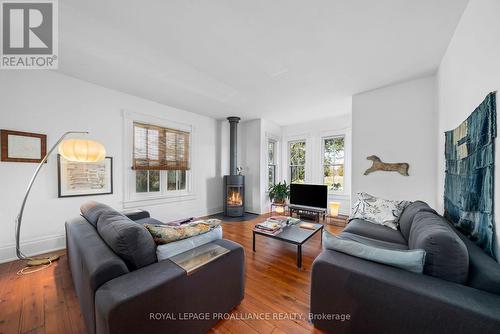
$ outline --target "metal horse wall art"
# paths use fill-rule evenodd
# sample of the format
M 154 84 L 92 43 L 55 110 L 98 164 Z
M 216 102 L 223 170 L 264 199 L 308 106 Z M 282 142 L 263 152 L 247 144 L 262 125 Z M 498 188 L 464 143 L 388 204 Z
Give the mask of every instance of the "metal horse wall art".
M 399 173 L 404 176 L 409 176 L 408 172 L 409 168 L 409 164 L 407 163 L 386 163 L 382 162 L 380 158 L 374 155 L 372 155 L 367 157 L 367 160 L 371 160 L 373 163 L 371 167 L 364 172 L 364 175 L 367 175 L 373 172 L 378 171 L 394 171 Z

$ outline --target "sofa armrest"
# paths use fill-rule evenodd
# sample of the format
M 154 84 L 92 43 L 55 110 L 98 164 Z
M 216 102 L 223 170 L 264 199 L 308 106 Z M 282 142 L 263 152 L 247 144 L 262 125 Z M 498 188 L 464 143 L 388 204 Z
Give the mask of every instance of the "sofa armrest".
M 150 213 L 147 211 L 139 209 L 136 209 L 132 210 L 122 210 L 124 211 L 120 212 L 130 219 L 134 221 L 135 221 L 146 218 L 150 218 Z
M 318 318 L 323 314 L 350 314 L 350 320 L 342 322 L 323 319 L 314 319 L 314 323 L 318 328 L 339 333 L 346 332 L 425 333 L 448 333 L 492 332 L 500 327 L 500 296 L 429 276 L 416 274 L 392 267 L 361 259 L 330 250 L 324 250 L 313 263 L 311 289 L 311 313 Z
M 189 332 L 194 333 L 203 333 L 212 327 L 218 320 L 214 315 L 230 311 L 243 299 L 244 291 L 244 252 L 242 246 L 227 240 L 218 240 L 213 242 L 231 250 L 227 254 L 190 275 L 186 275 L 185 271 L 169 260 L 161 261 L 112 280 L 103 285 L 96 293 L 95 311 L 97 333 L 121 333 L 164 332 L 166 328 L 173 333 Z M 204 314 L 205 319 L 192 319 L 182 318 L 186 313 L 199 315 Z

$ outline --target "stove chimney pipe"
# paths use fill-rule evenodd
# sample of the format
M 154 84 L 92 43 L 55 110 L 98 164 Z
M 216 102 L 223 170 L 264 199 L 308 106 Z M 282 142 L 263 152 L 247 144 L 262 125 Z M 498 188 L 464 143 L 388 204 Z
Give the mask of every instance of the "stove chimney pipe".
M 228 117 L 227 120 L 229 121 L 230 125 L 230 175 L 237 175 L 237 130 L 238 124 L 240 120 L 240 117 Z

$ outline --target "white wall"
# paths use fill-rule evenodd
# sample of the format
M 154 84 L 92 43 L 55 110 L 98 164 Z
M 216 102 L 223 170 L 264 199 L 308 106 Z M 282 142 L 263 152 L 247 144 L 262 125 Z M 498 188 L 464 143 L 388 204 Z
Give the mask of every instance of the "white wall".
M 237 151 L 241 152 L 241 160 L 237 163 L 243 167 L 243 173 L 245 176 L 245 211 L 258 214 L 261 214 L 261 199 L 260 176 L 260 172 L 263 165 L 261 158 L 260 135 L 261 137 L 261 122 L 260 118 L 259 119 L 241 122 L 239 128 L 240 138 L 239 147 L 242 147 Z
M 438 210 L 443 213 L 444 176 L 444 132 L 456 127 L 467 118 L 470 114 L 483 100 L 488 93 L 500 89 L 500 21 L 498 17 L 500 12 L 500 0 L 471 0 L 468 5 L 459 23 L 438 71 L 438 115 L 439 120 L 438 133 L 439 138 L 437 155 L 438 159 L 437 165 L 438 173 L 437 190 Z M 500 240 L 499 217 L 496 213 L 495 217 L 496 222 L 497 240 Z M 498 178 L 500 170 L 499 158 L 497 153 L 495 172 Z M 500 201 L 496 200 L 494 210 L 497 214 L 500 210 Z M 495 193 L 499 194 L 500 182 L 496 182 Z M 497 255 L 500 254 L 500 248 L 497 241 Z M 497 102 L 500 97 L 497 94 Z
M 281 163 L 282 179 L 289 180 L 288 157 L 288 142 L 293 140 L 306 139 L 306 183 L 321 184 L 323 183 L 322 159 L 321 155 L 322 145 L 322 138 L 334 135 L 345 135 L 345 166 L 344 171 L 345 183 L 344 192 L 340 194 L 329 194 L 329 201 L 336 201 L 341 203 L 340 213 L 348 215 L 350 213 L 351 197 L 351 131 L 352 121 L 350 113 L 335 117 L 317 120 L 286 126 L 282 128 L 282 154 Z
M 414 200 L 424 200 L 434 208 L 436 204 L 436 176 L 437 116 L 435 108 L 435 77 L 426 77 L 358 94 L 353 97 L 352 133 L 353 137 L 352 180 L 352 201 L 356 200 L 355 193 L 363 191 L 378 196 L 389 199 Z M 410 176 L 403 176 L 395 172 L 376 172 L 366 176 L 362 174 L 372 163 L 365 158 L 371 155 L 376 155 L 385 162 L 406 162 L 410 164 L 409 172 Z
M 123 190 L 123 169 L 131 166 L 123 162 L 123 121 L 122 110 L 144 113 L 174 121 L 193 125 L 193 159 L 192 163 L 194 200 L 144 207 L 160 220 L 167 220 L 190 216 L 199 216 L 221 211 L 222 205 L 221 153 L 220 146 L 222 133 L 220 124 L 214 119 L 169 107 L 88 83 L 55 72 L 39 71 L 3 71 L 0 75 L 0 128 L 47 134 L 49 148 L 67 130 L 89 130 L 91 138 L 98 140 L 105 145 L 108 155 L 113 157 L 114 167 L 114 194 L 101 196 L 66 198 L 57 199 L 57 176 L 56 155 L 51 157 L 40 173 L 27 204 L 22 229 L 22 244 L 26 253 L 36 253 L 64 247 L 64 223 L 66 219 L 78 215 L 80 205 L 87 200 L 101 201 L 118 209 L 122 208 Z M 0 162 L 0 262 L 14 258 L 14 220 L 20 205 L 27 184 L 35 168 L 36 164 Z

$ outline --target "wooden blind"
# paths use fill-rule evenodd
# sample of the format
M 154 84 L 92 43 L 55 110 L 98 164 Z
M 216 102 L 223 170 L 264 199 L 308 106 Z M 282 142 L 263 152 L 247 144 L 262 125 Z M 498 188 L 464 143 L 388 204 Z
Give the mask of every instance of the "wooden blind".
M 134 137 L 133 160 L 133 169 L 138 170 L 190 170 L 189 155 L 189 139 L 190 133 L 173 129 L 165 128 L 153 125 L 138 123 L 134 123 Z

